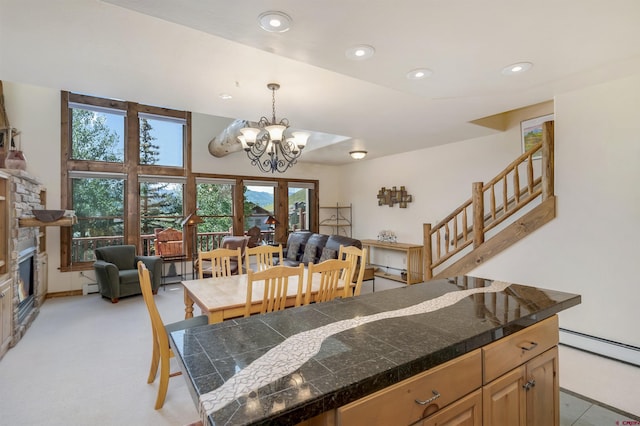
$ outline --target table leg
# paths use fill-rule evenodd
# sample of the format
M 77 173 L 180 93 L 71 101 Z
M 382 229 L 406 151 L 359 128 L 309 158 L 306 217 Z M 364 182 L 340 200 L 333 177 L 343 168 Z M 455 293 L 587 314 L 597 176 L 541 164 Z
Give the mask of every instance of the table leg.
M 193 318 L 193 308 L 194 302 L 191 298 L 186 288 L 184 290 L 185 316 L 185 319 L 192 318 Z

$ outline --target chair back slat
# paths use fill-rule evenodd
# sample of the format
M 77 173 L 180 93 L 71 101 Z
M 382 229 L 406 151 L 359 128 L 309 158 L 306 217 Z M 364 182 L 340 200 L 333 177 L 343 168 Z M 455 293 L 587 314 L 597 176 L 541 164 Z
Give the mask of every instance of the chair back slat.
M 344 297 L 348 296 L 350 289 L 350 279 L 344 280 L 343 277 L 351 277 L 351 265 L 349 261 L 337 259 L 329 259 L 317 264 L 308 264 L 307 288 L 305 302 L 310 304 L 314 279 L 319 282 L 319 286 L 318 291 L 313 301 L 316 302 L 326 302 L 340 296 Z M 338 289 L 341 282 L 345 286 L 341 294 Z
M 350 273 L 351 276 L 348 278 L 348 282 L 356 284 L 352 294 L 356 296 L 360 295 L 365 269 L 365 265 L 367 252 L 367 248 L 360 249 L 354 246 L 345 246 L 341 245 L 339 252 L 338 259 L 349 261 L 351 266 Z M 347 277 L 342 276 L 342 279 L 346 279 Z M 357 271 L 357 276 L 355 275 Z
M 290 277 L 297 277 L 297 289 L 295 306 L 299 306 L 302 302 L 302 296 L 304 276 L 304 265 L 300 264 L 298 267 L 276 266 L 260 271 L 247 270 L 247 295 L 245 307 L 245 317 L 250 316 L 253 303 L 253 291 L 258 282 L 263 282 L 264 287 L 260 313 L 266 313 L 285 309 L 288 292 L 289 282 Z
M 232 265 L 232 261 L 237 262 L 237 269 L 239 274 L 241 270 L 242 260 L 242 252 L 240 247 L 234 249 L 219 248 L 211 251 L 199 252 L 198 257 L 199 278 L 203 279 L 205 275 L 205 272 L 209 272 L 205 266 L 204 262 L 210 262 L 211 268 L 210 274 L 214 277 L 220 277 L 231 276 L 233 271 Z
M 246 270 L 252 269 L 250 263 L 253 256 L 255 259 L 255 271 L 261 271 L 275 266 L 275 258 L 278 258 L 282 262 L 283 254 L 282 244 L 275 246 L 265 245 L 248 248 L 245 251 Z

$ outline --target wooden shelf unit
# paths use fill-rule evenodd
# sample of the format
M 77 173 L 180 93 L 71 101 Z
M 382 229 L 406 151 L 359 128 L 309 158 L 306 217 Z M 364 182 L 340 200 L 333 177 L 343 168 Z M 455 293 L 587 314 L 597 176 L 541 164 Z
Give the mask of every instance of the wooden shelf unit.
M 372 265 L 370 261 L 371 255 L 371 248 L 399 251 L 404 252 L 406 256 L 406 266 L 407 276 L 406 280 L 399 275 L 381 271 L 376 271 L 375 275 L 380 277 L 405 283 L 409 285 L 422 282 L 424 281 L 423 254 L 423 246 L 415 244 L 383 242 L 375 240 L 361 240 L 363 248 L 367 248 L 367 265 Z

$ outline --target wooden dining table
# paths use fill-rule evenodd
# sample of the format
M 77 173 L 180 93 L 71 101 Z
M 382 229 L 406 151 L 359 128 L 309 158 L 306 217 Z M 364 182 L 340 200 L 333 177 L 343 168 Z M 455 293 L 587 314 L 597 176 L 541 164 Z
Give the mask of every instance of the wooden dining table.
M 212 277 L 208 278 L 182 281 L 184 289 L 185 319 L 193 317 L 194 304 L 200 308 L 202 313 L 207 315 L 209 324 L 218 323 L 228 319 L 242 317 L 244 314 L 247 296 L 247 274 L 224 277 Z M 260 312 L 264 291 L 264 281 L 254 281 L 253 285 L 251 315 Z M 298 277 L 289 277 L 287 292 L 286 308 L 295 307 L 298 289 Z M 319 286 L 319 274 L 314 274 L 311 293 L 311 301 L 318 292 Z M 301 305 L 306 297 L 307 277 L 307 269 L 305 269 L 302 291 Z M 339 282 L 339 290 L 344 290 L 344 284 Z

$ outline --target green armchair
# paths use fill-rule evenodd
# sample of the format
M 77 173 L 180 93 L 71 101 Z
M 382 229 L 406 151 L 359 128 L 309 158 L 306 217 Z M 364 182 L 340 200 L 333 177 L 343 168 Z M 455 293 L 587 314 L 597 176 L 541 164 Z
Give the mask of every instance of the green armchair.
M 142 294 L 137 267 L 137 262 L 142 261 L 150 272 L 153 293 L 156 294 L 161 283 L 162 265 L 162 259 L 158 256 L 137 256 L 135 245 L 118 245 L 94 249 L 96 260 L 93 266 L 101 295 L 110 299 L 112 303 L 117 303 L 120 297 Z

